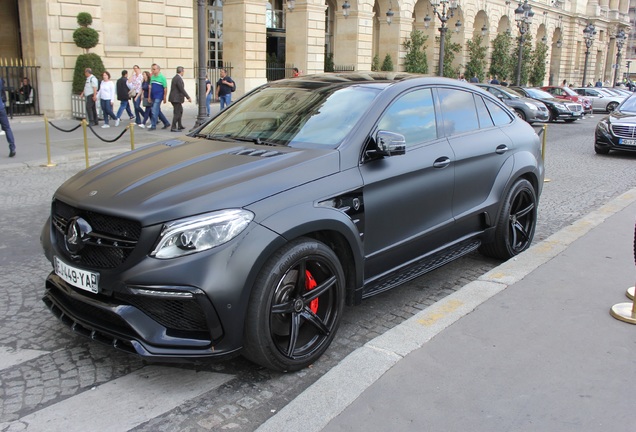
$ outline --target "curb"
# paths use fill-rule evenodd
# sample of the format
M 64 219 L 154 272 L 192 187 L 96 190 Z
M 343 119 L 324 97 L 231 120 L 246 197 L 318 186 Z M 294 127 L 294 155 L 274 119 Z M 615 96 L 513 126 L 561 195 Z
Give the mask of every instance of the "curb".
M 304 432 L 318 432 L 342 412 L 379 378 L 409 353 L 421 347 L 435 336 L 492 297 L 520 280 L 565 250 L 572 243 L 602 223 L 608 218 L 636 202 L 636 187 L 568 226 L 514 258 L 503 263 L 462 288 L 362 346 L 349 355 L 258 428 L 257 432 L 297 431 L 297 424 L 302 424 Z

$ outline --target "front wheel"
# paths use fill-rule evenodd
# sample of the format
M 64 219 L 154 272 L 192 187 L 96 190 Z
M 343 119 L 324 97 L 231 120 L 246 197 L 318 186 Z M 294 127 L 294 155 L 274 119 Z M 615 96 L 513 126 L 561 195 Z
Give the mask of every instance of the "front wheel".
M 618 103 L 616 102 L 612 102 L 608 104 L 607 107 L 606 106 L 608 112 L 613 112 L 616 108 L 618 105 Z
M 520 179 L 512 186 L 505 199 L 497 223 L 494 240 L 490 243 L 484 244 L 480 249 L 483 254 L 499 259 L 506 260 L 521 253 L 530 246 L 535 232 L 537 216 L 537 198 L 535 190 L 528 180 Z
M 514 109 L 514 111 L 518 118 L 520 118 L 522 120 L 526 121 L 526 116 L 524 112 L 522 110 L 518 109 Z
M 248 305 L 244 336 L 244 355 L 254 362 L 271 369 L 281 371 L 295 371 L 313 364 L 325 351 L 332 341 L 339 325 L 344 306 L 345 292 L 345 278 L 339 259 L 333 251 L 323 243 L 309 238 L 300 238 L 284 246 L 271 257 L 259 274 Z
M 577 120 L 578 119 L 565 119 L 564 122 L 567 123 L 571 123 Z

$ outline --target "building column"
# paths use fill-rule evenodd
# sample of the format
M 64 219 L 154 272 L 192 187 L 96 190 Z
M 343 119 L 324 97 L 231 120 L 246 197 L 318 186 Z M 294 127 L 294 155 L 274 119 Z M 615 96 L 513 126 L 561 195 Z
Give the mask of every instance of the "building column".
M 254 88 L 266 83 L 266 9 L 265 2 L 258 0 L 225 0 L 223 6 L 224 31 L 223 40 L 223 61 L 232 64 L 232 78 L 237 84 L 237 90 L 235 94 L 239 96 L 244 94 Z
M 302 70 L 304 74 L 324 73 L 325 41 L 325 11 L 327 6 L 323 0 L 307 0 L 302 2 L 297 1 L 292 12 L 286 12 L 286 63 L 290 63 Z
M 413 18 L 407 18 L 401 17 L 397 14 L 393 17 L 391 25 L 387 24 L 385 18 L 382 19 L 379 26 L 380 30 L 378 52 L 381 65 L 387 53 L 392 57 L 395 72 L 396 71 L 403 71 L 405 53 L 402 43 L 410 36 L 413 26 Z
M 353 65 L 356 71 L 362 70 L 365 71 L 371 70 L 371 66 L 373 54 L 373 12 L 360 10 L 355 11 L 351 10 L 350 14 L 346 19 L 340 10 L 336 14 L 336 18 L 334 44 L 334 63 L 337 65 Z

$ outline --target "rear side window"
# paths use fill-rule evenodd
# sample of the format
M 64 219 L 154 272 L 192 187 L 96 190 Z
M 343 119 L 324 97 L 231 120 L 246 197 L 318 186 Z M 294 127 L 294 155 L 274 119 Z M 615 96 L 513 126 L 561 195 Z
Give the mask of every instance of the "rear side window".
M 511 123 L 512 119 L 509 113 L 498 105 L 491 101 L 485 98 L 485 102 L 488 109 L 493 120 L 495 125 L 502 126 Z
M 477 111 L 473 97 L 473 93 L 467 91 L 444 88 L 440 88 L 438 91 L 444 122 L 444 128 L 447 135 L 454 135 L 479 129 L 479 123 Z
M 422 89 L 413 91 L 401 96 L 394 102 L 391 105 L 383 115 L 378 124 L 378 129 L 399 133 L 404 135 L 407 147 L 411 147 L 420 143 L 438 138 L 437 137 L 437 128 L 432 93 L 430 89 Z
M 493 120 L 490 116 L 489 112 L 482 97 L 475 95 L 475 101 L 477 108 L 478 115 L 481 129 L 486 128 L 494 126 Z

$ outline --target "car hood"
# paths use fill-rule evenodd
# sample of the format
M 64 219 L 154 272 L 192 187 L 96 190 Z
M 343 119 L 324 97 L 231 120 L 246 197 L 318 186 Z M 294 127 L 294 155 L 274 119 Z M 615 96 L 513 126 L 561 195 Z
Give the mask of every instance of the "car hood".
M 339 169 L 339 151 L 332 149 L 301 149 L 255 145 L 248 143 L 222 142 L 190 137 L 184 137 L 148 145 L 135 151 L 125 153 L 80 172 L 65 182 L 56 192 L 55 197 L 73 206 L 106 214 L 116 215 L 139 221 L 145 226 L 225 208 L 239 208 L 307 182 L 336 173 Z
M 614 110 L 611 114 L 606 117 L 610 122 L 624 124 L 636 124 L 636 112 L 623 112 Z

